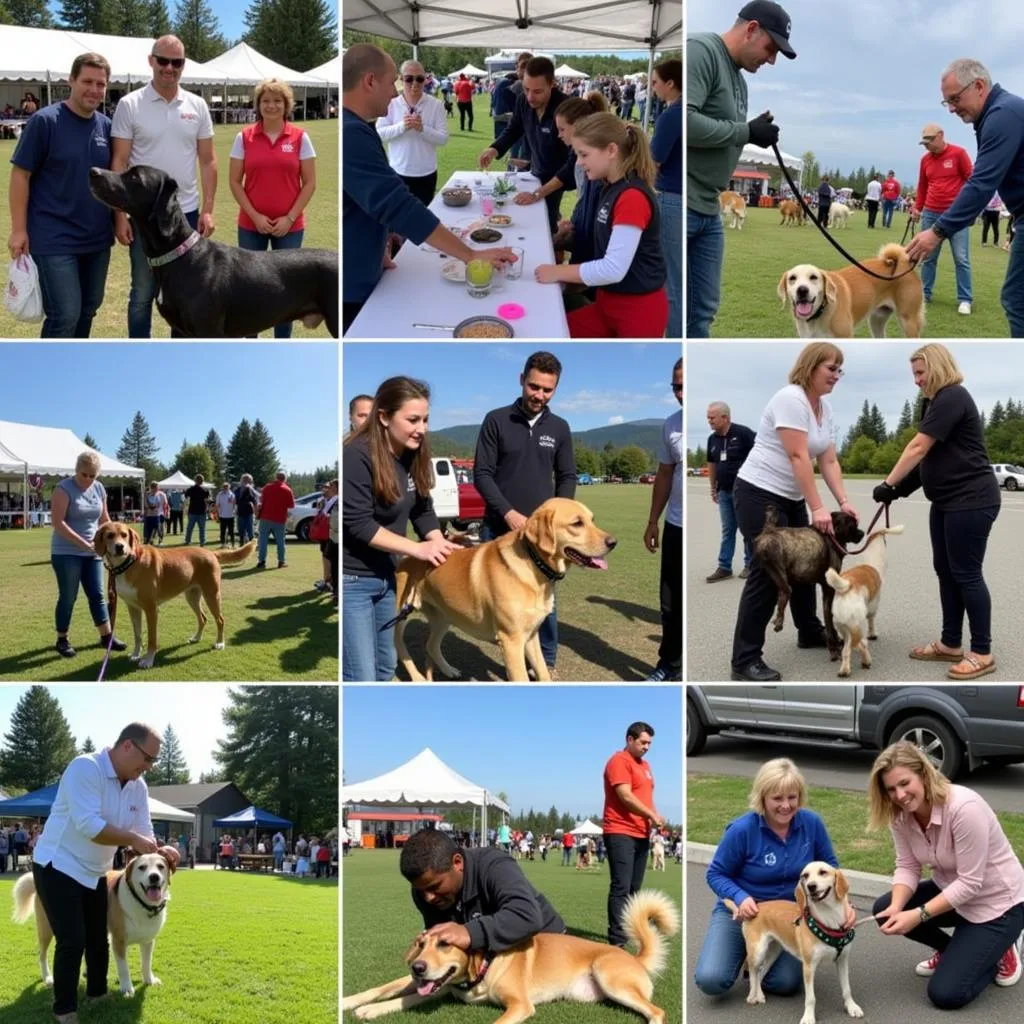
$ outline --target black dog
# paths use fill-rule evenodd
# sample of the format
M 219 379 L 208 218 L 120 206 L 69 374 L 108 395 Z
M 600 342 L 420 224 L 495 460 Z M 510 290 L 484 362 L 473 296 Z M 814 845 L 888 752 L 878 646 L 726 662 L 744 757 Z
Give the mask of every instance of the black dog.
M 454 107 L 449 97 L 443 94 L 443 102 L 447 117 L 454 117 Z
M 832 614 L 834 591 L 825 578 L 827 568 L 840 572 L 843 556 L 823 533 L 812 527 L 777 527 L 777 508 L 770 504 L 766 510 L 764 529 L 753 541 L 753 553 L 778 588 L 778 601 L 773 630 L 779 632 L 783 629 L 785 611 L 790 597 L 792 584 L 820 584 L 822 589 L 823 609 L 829 654 L 832 661 L 839 660 L 842 644 L 834 626 Z M 853 517 L 843 512 L 832 512 L 832 521 L 836 541 L 843 547 L 860 542 L 864 536 Z
M 157 307 L 164 319 L 183 337 L 222 338 L 250 337 L 277 324 L 299 319 L 312 329 L 324 321 L 332 337 L 338 338 L 338 254 L 327 250 L 308 249 L 250 252 L 202 238 L 189 245 L 193 233 L 177 201 L 177 181 L 156 168 L 140 165 L 121 174 L 92 167 L 89 182 L 91 192 L 101 203 L 130 214 L 133 231 L 141 236 L 144 252 L 151 261 L 178 252 L 170 261 L 152 268 L 158 286 Z

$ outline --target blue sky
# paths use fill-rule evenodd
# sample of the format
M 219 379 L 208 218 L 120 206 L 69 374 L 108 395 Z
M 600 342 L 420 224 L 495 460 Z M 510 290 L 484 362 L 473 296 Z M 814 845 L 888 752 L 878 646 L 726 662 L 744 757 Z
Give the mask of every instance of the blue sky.
M 166 464 L 173 460 L 186 436 L 190 443 L 202 443 L 212 426 L 226 447 L 241 418 L 261 419 L 273 436 L 281 462 L 291 472 L 309 471 L 338 459 L 337 398 L 337 345 L 293 342 L 277 344 L 145 342 L 109 344 L 0 343 L 0 419 L 73 430 L 80 438 L 90 432 L 104 453 L 113 456 L 136 411 L 142 411 L 161 448 L 157 457 Z
M 362 782 L 394 769 L 428 747 L 456 772 L 495 793 L 507 792 L 513 813 L 533 807 L 546 812 L 551 805 L 577 815 L 600 814 L 603 806 L 602 770 L 609 756 L 625 746 L 625 730 L 632 721 L 646 721 L 656 730 L 648 758 L 655 780 L 655 800 L 658 810 L 673 823 L 681 822 L 682 799 L 681 690 L 677 687 L 558 687 L 517 685 L 488 687 L 375 687 L 345 686 L 342 698 L 342 761 L 346 784 Z
M 249 0 L 211 0 L 210 6 L 218 20 L 220 32 L 230 41 L 235 41 L 240 38 L 245 30 L 243 16 L 249 5 Z M 177 0 L 165 0 L 172 23 L 176 14 Z M 55 0 L 50 0 L 49 5 L 51 11 L 55 18 L 59 19 L 60 3 Z
M 350 343 L 344 345 L 342 402 L 347 424 L 347 411 L 349 398 L 361 393 L 373 394 L 380 383 L 389 376 L 403 374 L 427 381 L 432 391 L 430 427 L 435 429 L 480 422 L 489 410 L 511 403 L 521 392 L 519 377 L 528 356 L 544 347 L 542 343 Z M 682 353 L 679 343 L 576 343 L 557 341 L 548 346 L 563 365 L 562 379 L 549 407 L 568 421 L 574 431 L 649 418 L 663 419 L 679 408 L 670 389 L 672 366 Z

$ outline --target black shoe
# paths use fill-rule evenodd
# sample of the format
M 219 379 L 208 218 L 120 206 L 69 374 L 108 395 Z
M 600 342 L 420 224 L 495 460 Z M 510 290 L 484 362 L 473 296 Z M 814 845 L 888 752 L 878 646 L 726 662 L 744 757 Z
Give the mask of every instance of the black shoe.
M 266 565 L 265 561 L 259 561 L 256 566 L 257 569 L 265 569 Z
M 100 637 L 99 646 L 103 649 L 107 649 L 108 645 L 111 651 L 121 652 L 127 650 L 127 644 L 116 637 L 116 634 L 111 641 L 109 635 L 105 637 Z
M 822 627 L 818 632 L 810 634 L 798 634 L 797 644 L 798 648 L 804 649 L 823 648 L 828 648 L 828 639 L 826 630 Z
M 733 681 L 745 681 L 762 683 L 769 682 L 777 682 L 782 680 L 781 674 L 768 666 L 760 658 L 755 661 L 747 664 L 740 669 L 732 668 L 731 677 Z
M 75 657 L 77 653 L 66 637 L 59 637 L 56 642 L 55 649 L 62 657 L 69 658 Z

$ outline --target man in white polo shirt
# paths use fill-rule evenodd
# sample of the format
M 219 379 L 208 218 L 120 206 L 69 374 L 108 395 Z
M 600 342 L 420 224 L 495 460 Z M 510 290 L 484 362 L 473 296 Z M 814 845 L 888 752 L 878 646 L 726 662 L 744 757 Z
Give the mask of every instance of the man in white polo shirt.
M 36 845 L 33 861 L 33 880 L 56 939 L 53 970 L 54 1013 L 59 1024 L 77 1024 L 77 995 L 83 953 L 86 961 L 88 998 L 97 998 L 106 994 L 109 960 L 106 917 L 108 895 L 105 874 L 111 868 L 117 847 L 130 847 L 141 853 L 160 852 L 175 867 L 179 861 L 178 850 L 170 846 L 157 847 L 150 818 L 147 787 L 142 775 L 157 761 L 161 745 L 159 737 L 149 725 L 133 723 L 125 727 L 112 747 L 74 758 L 62 775 L 52 809 Z
M 209 110 L 203 98 L 180 88 L 179 84 L 185 60 L 185 47 L 177 37 L 169 35 L 158 38 L 148 59 L 154 78 L 143 88 L 128 93 L 117 103 L 111 128 L 112 170 L 121 172 L 137 165 L 149 165 L 165 172 L 178 182 L 178 200 L 191 228 L 206 238 L 214 232 L 213 212 L 217 182 L 217 169 L 213 143 L 213 126 Z M 119 243 L 131 246 L 131 288 L 128 311 L 128 333 L 131 338 L 151 337 L 152 305 L 157 289 L 141 243 L 125 213 L 115 210 L 115 234 Z M 202 208 L 197 179 L 197 155 L 202 182 Z

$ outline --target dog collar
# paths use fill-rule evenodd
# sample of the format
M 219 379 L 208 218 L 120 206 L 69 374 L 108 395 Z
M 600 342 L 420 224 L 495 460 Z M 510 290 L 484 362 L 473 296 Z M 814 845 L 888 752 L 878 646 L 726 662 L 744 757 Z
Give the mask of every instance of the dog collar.
M 490 965 L 490 960 L 485 957 L 481 964 L 480 970 L 476 977 L 457 984 L 453 987 L 465 991 L 469 991 L 482 981 L 488 970 Z
M 147 903 L 140 898 L 130 885 L 127 885 L 128 891 L 145 910 L 150 917 L 157 917 L 165 908 L 168 902 L 166 898 L 160 905 L 155 907 Z M 123 874 L 115 884 L 114 891 L 116 893 L 123 878 Z
M 811 933 L 818 940 L 835 949 L 837 959 L 845 947 L 852 942 L 855 937 L 855 930 L 852 928 L 848 930 L 833 930 L 826 927 L 811 914 L 810 908 L 806 907 L 801 915 L 793 923 L 798 925 L 802 919 Z
M 531 559 L 544 576 L 550 580 L 557 581 L 565 578 L 565 572 L 558 573 L 544 562 L 540 555 L 524 537 L 523 543 Z
M 148 258 L 147 262 L 151 268 L 156 268 L 169 264 L 192 249 L 201 239 L 201 235 L 197 231 L 193 231 L 187 239 L 170 252 L 155 258 Z
M 811 322 L 821 317 L 827 305 L 827 296 L 823 294 L 822 303 L 818 310 L 811 316 L 804 322 Z
M 137 559 L 134 555 L 130 555 L 127 559 L 118 566 L 116 568 L 107 563 L 108 570 L 113 578 L 123 574 L 136 563 Z

